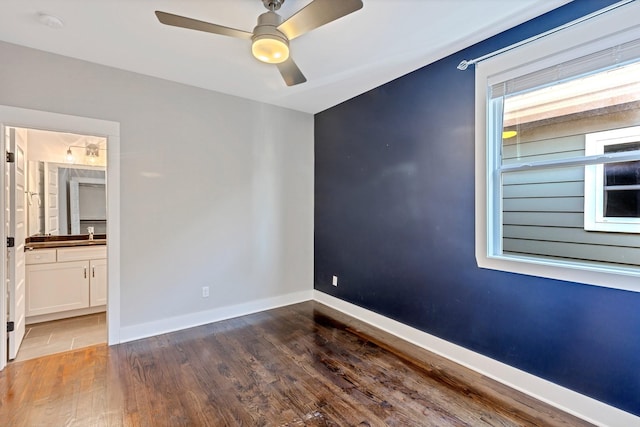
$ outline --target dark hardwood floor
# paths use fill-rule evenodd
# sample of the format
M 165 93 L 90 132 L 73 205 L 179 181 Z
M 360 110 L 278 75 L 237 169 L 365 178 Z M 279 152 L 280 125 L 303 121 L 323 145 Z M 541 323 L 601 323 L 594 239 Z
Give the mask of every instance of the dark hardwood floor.
M 11 364 L 0 375 L 0 424 L 11 426 L 368 426 L 582 426 L 588 424 L 442 358 L 406 343 L 318 303 L 308 302 L 111 347 L 104 345 Z

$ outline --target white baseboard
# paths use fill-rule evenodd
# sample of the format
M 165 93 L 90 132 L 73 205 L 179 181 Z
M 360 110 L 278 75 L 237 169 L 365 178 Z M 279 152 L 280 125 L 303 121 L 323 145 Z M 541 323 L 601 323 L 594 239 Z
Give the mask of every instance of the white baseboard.
M 293 304 L 306 301 L 311 300 L 313 295 L 313 291 L 309 290 L 263 299 L 256 300 L 236 305 L 217 308 L 210 310 L 193 313 L 130 326 L 120 328 L 120 341 L 121 343 L 149 337 L 202 325 L 258 312 Z
M 106 312 L 106 305 L 101 305 L 103 306 L 92 307 L 47 314 L 40 315 L 34 316 L 26 317 L 25 324 L 28 325 L 56 320 L 81 316 L 103 312 Z
M 640 426 L 640 418 L 634 415 L 510 366 L 396 321 L 381 315 L 316 290 L 314 290 L 313 299 L 328 306 L 385 331 L 413 344 L 437 354 L 551 405 L 559 409 L 599 426 L 618 427 Z

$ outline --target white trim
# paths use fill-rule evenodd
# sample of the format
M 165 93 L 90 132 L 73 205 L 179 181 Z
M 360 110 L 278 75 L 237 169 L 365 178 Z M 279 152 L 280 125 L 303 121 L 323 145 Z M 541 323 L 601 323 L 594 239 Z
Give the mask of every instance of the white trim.
M 120 325 L 120 125 L 116 122 L 84 117 L 0 105 L 0 124 L 18 127 L 101 136 L 107 138 L 107 152 L 108 160 L 106 168 L 107 172 L 107 187 L 108 207 L 107 218 L 108 228 L 107 232 L 108 246 L 108 300 L 107 311 L 108 341 L 109 345 L 119 343 Z M 0 369 L 4 367 L 3 361 L 7 358 L 3 356 L 6 352 L 0 342 Z M 6 240 L 5 232 L 3 228 L 0 234 L 1 242 Z M 0 286 L 0 290 L 5 296 L 5 282 Z M 7 318 L 1 314 L 4 309 L 0 313 L 2 319 Z M 3 266 L 6 261 L 3 254 Z M 0 306 L 4 307 L 4 302 L 0 302 Z M 0 340 L 4 336 L 0 332 Z M 0 196 L 2 202 L 5 196 Z M 0 219 L 4 216 L 2 212 Z
M 121 279 L 120 272 L 121 263 L 120 204 L 121 172 L 120 165 L 120 147 L 119 124 L 118 125 L 117 134 L 108 138 L 107 147 L 107 171 L 106 175 L 107 205 L 107 281 L 107 305 L 108 345 L 120 344 L 121 312 L 120 284 Z
M 7 264 L 6 227 L 5 219 L 6 195 L 5 183 L 6 179 L 6 163 L 5 159 L 0 159 L 2 163 L 0 167 L 0 262 L 0 371 L 6 366 L 8 353 L 6 324 L 7 314 L 6 299 L 7 293 L 7 275 L 6 268 Z M 6 128 L 0 119 L 0 153 L 6 153 Z
M 584 229 L 592 231 L 635 233 L 640 233 L 640 218 L 626 218 L 604 217 L 604 168 L 603 164 L 585 165 L 584 198 Z M 585 155 L 603 155 L 605 146 L 629 143 L 636 143 L 640 141 L 640 126 L 624 128 L 587 134 L 585 138 Z
M 315 290 L 312 299 L 380 329 L 404 340 L 448 359 L 502 383 L 568 413 L 599 426 L 618 427 L 625 427 L 633 425 L 640 425 L 640 418 L 634 415 L 530 374 L 495 360 L 376 313 Z
M 31 325 L 44 322 L 49 322 L 51 321 L 64 319 L 73 317 L 106 312 L 106 305 L 100 305 L 102 306 L 97 306 L 54 313 L 45 314 L 27 317 L 26 320 L 26 325 Z
M 494 252 L 494 239 L 500 237 L 492 203 L 498 203 L 502 199 L 490 193 L 500 191 L 491 183 L 500 182 L 488 174 L 494 170 L 490 166 L 496 159 L 490 159 L 487 142 L 490 138 L 488 120 L 488 88 L 495 84 L 550 67 L 556 64 L 574 59 L 637 39 L 640 26 L 640 2 L 633 2 L 607 13 L 549 36 L 476 64 L 476 99 L 475 199 L 476 259 L 479 267 L 497 270 L 639 292 L 638 274 L 628 271 L 613 271 L 604 267 L 592 266 L 581 268 L 577 265 L 556 263 L 544 260 L 509 257 Z
M 235 305 L 221 307 L 209 310 L 172 317 L 130 326 L 126 326 L 121 329 L 120 339 L 122 343 L 198 326 L 242 316 L 302 302 L 311 300 L 313 295 L 313 290 L 308 290 L 262 299 L 247 302 Z

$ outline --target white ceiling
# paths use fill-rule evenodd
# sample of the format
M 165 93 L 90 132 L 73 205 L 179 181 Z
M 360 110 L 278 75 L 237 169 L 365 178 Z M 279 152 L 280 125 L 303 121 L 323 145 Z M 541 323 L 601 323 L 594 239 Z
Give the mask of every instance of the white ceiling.
M 569 0 L 365 0 L 363 9 L 291 41 L 292 56 L 309 81 L 291 88 L 285 85 L 275 66 L 261 63 L 251 57 L 249 41 L 161 25 L 153 13 L 159 10 L 252 32 L 258 15 L 266 11 L 260 0 L 2 0 L 0 7 L 0 40 L 199 87 L 311 113 L 316 113 L 396 78 L 463 48 L 564 4 Z M 62 29 L 54 29 L 41 24 L 38 19 L 38 11 L 58 16 L 65 24 Z M 311 0 L 286 0 L 279 12 L 285 19 Z

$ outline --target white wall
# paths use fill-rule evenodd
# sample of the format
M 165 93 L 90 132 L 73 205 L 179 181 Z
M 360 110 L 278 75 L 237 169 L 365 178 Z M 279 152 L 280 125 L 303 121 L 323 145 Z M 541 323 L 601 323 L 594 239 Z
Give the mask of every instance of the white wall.
M 306 114 L 0 42 L 0 51 L 7 67 L 0 67 L 0 104 L 120 122 L 121 211 L 121 326 L 142 335 L 172 328 L 170 323 L 161 319 L 176 318 L 176 327 L 195 312 L 206 313 L 198 317 L 202 322 L 227 307 L 249 307 L 251 301 L 265 301 L 272 304 L 305 295 L 311 297 L 313 274 L 313 116 Z M 201 298 L 201 286 L 210 286 L 210 298 Z
M 27 132 L 29 146 L 28 159 L 41 161 L 68 164 L 66 150 L 71 148 L 74 158 L 73 164 L 106 167 L 106 139 L 97 137 L 45 131 L 30 129 Z M 81 148 L 91 143 L 99 145 L 100 148 L 98 157 L 92 163 L 86 155 L 86 150 Z

